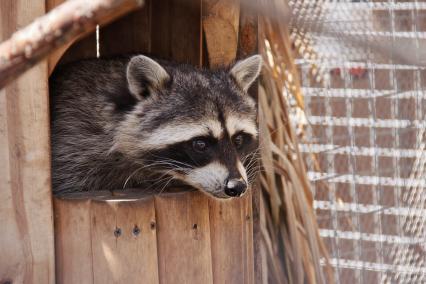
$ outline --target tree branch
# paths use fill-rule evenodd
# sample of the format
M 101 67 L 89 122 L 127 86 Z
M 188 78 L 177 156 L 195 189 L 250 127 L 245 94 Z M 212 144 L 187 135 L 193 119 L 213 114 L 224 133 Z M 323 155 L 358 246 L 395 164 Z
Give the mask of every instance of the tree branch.
M 143 5 L 145 1 L 141 0 L 69 0 L 38 19 L 26 27 L 14 33 L 10 39 L 0 44 L 0 89 L 15 78 L 44 58 L 56 49 L 66 44 L 82 34 L 95 29 L 96 25 L 100 24 L 104 24 Z

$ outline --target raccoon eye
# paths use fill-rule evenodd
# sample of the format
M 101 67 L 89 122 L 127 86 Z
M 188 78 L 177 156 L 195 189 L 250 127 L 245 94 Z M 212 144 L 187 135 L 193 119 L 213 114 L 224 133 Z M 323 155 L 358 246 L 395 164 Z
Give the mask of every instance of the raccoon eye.
M 244 143 L 244 138 L 243 134 L 239 134 L 237 135 L 233 138 L 233 142 L 234 144 L 237 149 L 241 148 Z
M 192 145 L 193 149 L 198 152 L 203 152 L 207 150 L 208 146 L 207 142 L 205 140 L 201 139 L 195 139 L 197 140 L 193 140 Z

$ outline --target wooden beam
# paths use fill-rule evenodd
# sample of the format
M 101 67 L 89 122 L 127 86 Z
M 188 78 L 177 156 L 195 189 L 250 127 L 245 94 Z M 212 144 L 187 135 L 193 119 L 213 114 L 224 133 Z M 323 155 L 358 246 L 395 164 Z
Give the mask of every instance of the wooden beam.
M 232 63 L 235 59 L 237 54 L 239 18 L 240 8 L 239 0 L 221 0 L 217 1 L 207 0 L 203 0 L 203 18 L 202 22 L 205 36 L 208 54 L 208 58 L 210 67 L 226 66 Z
M 143 0 L 70 0 L 55 8 L 47 14 L 39 18 L 26 27 L 12 35 L 10 39 L 0 44 L 0 89 L 14 78 L 19 75 L 44 58 L 54 50 L 66 44 L 71 42 L 81 35 L 86 33 L 94 29 L 96 25 L 108 22 L 115 18 L 139 7 L 143 5 Z

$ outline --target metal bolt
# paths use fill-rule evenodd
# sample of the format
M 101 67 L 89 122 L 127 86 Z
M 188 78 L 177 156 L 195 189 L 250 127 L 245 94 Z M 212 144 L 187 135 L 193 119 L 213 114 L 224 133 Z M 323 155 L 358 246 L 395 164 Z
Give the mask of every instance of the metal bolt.
M 138 236 L 139 235 L 141 231 L 139 227 L 136 225 L 135 226 L 132 231 L 134 236 Z
M 117 228 L 114 230 L 114 234 L 116 238 L 117 237 L 121 236 L 122 232 L 121 228 Z

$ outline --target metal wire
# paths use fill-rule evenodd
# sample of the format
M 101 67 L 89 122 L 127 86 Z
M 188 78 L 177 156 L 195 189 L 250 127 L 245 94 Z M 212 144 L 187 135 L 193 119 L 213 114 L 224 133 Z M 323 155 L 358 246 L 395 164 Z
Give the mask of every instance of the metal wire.
M 418 1 L 369 1 L 293 0 L 288 2 L 292 10 L 291 37 L 299 54 L 296 63 L 299 67 L 306 106 L 305 117 L 300 118 L 300 124 L 304 126 L 306 142 L 300 145 L 301 152 L 305 153 L 309 170 L 308 174 L 313 184 L 315 195 L 315 203 L 321 235 L 329 247 L 336 283 L 426 283 L 426 124 L 424 115 L 426 108 L 426 3 Z M 316 154 L 317 165 L 311 155 Z

